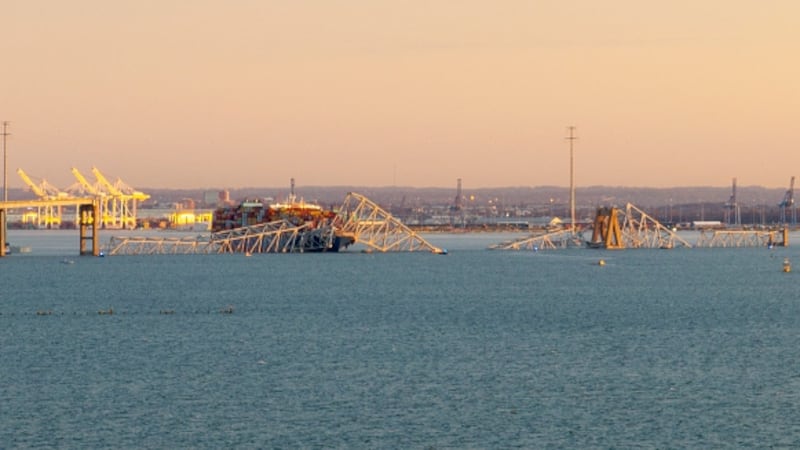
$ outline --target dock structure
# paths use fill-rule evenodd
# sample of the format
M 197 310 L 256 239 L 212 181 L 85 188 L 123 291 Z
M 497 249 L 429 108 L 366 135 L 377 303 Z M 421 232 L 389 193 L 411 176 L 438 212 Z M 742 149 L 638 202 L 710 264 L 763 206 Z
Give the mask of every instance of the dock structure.
M 12 209 L 22 209 L 27 208 L 48 209 L 74 206 L 78 208 L 79 232 L 79 255 L 99 256 L 100 252 L 99 240 L 100 210 L 100 203 L 98 198 L 80 198 L 51 199 L 43 200 L 21 200 L 0 202 L 0 256 L 6 256 L 7 232 L 6 228 L 7 210 Z

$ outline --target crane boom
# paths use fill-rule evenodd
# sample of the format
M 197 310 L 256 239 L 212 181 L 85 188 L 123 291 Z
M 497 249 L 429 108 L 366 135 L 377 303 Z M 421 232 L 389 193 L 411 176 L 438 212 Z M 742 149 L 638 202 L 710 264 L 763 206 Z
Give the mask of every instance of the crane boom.
M 96 195 L 101 195 L 101 193 L 90 183 L 88 181 L 81 173 L 77 168 L 72 168 L 73 175 L 77 180 L 84 190 L 85 190 L 91 194 Z
M 46 199 L 48 195 L 41 187 L 34 183 L 30 177 L 23 171 L 20 167 L 17 171 L 18 174 L 22 179 L 39 198 Z
M 93 167 L 92 172 L 99 183 L 101 183 L 108 191 L 112 195 L 118 197 L 125 197 L 125 194 L 118 189 L 111 183 L 107 180 L 103 174 L 95 167 Z

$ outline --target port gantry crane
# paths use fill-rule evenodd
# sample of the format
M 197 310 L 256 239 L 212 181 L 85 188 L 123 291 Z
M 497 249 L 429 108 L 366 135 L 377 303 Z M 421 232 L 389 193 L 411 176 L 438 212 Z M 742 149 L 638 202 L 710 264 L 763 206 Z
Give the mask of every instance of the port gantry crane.
M 790 184 L 789 188 L 786 192 L 783 199 L 779 205 L 778 205 L 781 209 L 781 222 L 785 224 L 787 223 L 787 219 L 792 225 L 796 225 L 797 221 L 797 216 L 796 209 L 794 206 L 794 200 L 793 195 L 795 178 L 793 175 L 790 180 Z M 787 218 L 787 208 L 790 213 Z
M 137 209 L 137 202 L 148 200 L 150 196 L 141 192 L 134 190 L 124 183 L 119 178 L 113 185 L 96 167 L 92 167 L 92 172 L 100 185 L 102 185 L 111 197 L 112 217 L 115 218 L 115 227 L 119 227 L 125 229 L 132 229 L 136 227 Z
M 36 228 L 60 228 L 62 221 L 62 205 L 53 203 L 47 203 L 47 201 L 61 199 L 65 199 L 71 196 L 67 193 L 63 192 L 43 179 L 38 183 L 34 182 L 33 180 L 23 169 L 19 168 L 17 172 L 20 177 L 35 195 L 45 202 L 37 207 Z
M 109 202 L 110 200 L 106 192 L 97 185 L 89 182 L 78 169 L 73 167 L 71 171 L 78 182 L 78 186 L 69 188 L 73 191 L 82 195 L 88 195 L 98 199 L 99 205 L 99 215 L 101 224 L 103 228 L 112 228 L 116 221 L 109 211 Z

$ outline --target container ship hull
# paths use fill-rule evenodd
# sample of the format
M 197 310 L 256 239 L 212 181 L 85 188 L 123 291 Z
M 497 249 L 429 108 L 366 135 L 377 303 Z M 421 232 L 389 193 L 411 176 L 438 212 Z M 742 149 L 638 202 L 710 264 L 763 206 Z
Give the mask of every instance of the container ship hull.
M 353 240 L 346 236 L 338 236 L 333 225 L 336 214 L 332 211 L 326 210 L 315 204 L 300 202 L 293 202 L 270 204 L 255 200 L 247 200 L 236 206 L 229 206 L 218 208 L 214 213 L 211 226 L 212 236 L 234 233 L 246 233 L 246 230 L 274 224 L 287 227 L 297 227 L 297 233 L 288 238 L 293 241 L 288 243 L 275 243 L 270 241 L 258 242 L 253 243 L 255 247 L 270 247 L 292 248 L 302 252 L 336 252 L 352 244 Z M 256 251 L 270 251 L 266 249 L 257 248 Z M 247 244 L 244 248 L 255 248 Z

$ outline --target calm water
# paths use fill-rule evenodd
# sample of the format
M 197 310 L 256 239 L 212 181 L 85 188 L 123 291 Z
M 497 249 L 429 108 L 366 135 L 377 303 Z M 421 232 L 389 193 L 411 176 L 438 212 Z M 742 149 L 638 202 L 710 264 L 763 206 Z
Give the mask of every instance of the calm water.
M 499 235 L 430 236 L 431 241 L 450 250 L 448 257 L 428 254 L 346 254 L 83 257 L 68 265 L 61 260 L 77 252 L 77 232 L 11 232 L 13 243 L 33 246 L 33 253 L 0 259 L 0 447 L 136 448 L 510 448 L 641 448 L 800 447 L 800 252 L 797 248 L 754 249 L 509 252 L 484 250 L 486 245 L 506 239 Z M 796 271 L 785 275 L 780 265 L 787 255 L 796 263 Z M 233 306 L 233 315 L 219 312 Z M 112 308 L 114 315 L 97 314 Z

